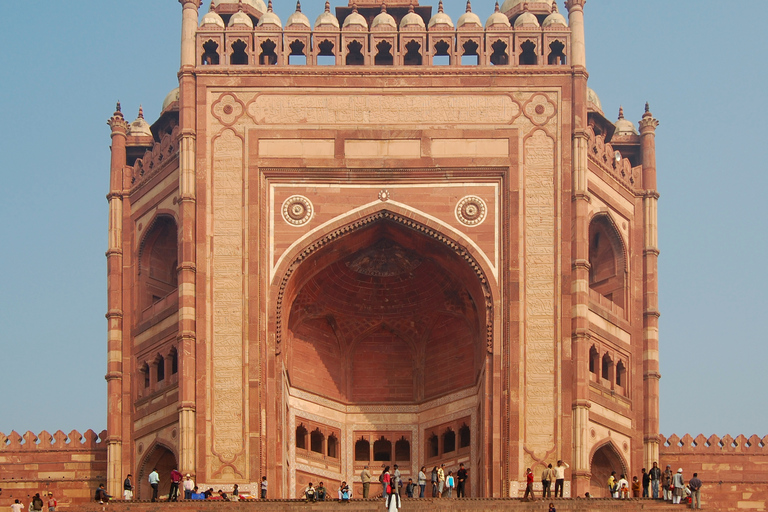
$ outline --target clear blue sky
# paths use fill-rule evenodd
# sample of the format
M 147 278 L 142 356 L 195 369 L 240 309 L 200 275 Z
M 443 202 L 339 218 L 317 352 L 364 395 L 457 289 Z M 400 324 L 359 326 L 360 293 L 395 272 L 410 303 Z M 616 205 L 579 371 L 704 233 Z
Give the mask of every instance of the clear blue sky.
M 762 398 L 768 382 L 763 362 L 768 312 L 767 230 L 768 204 L 763 195 L 768 188 L 764 124 L 768 118 L 765 18 L 768 12 L 765 0 L 742 0 L 736 3 L 708 0 L 588 0 L 585 13 L 590 86 L 598 92 L 606 115 L 614 120 L 621 104 L 629 120 L 639 121 L 646 99 L 660 122 L 657 141 L 660 199 L 661 433 L 768 435 L 768 410 Z M 141 103 L 150 123 L 157 117 L 164 96 L 177 85 L 181 8 L 177 0 L 82 1 L 74 2 L 5 2 L 0 56 L 0 241 L 0 431 L 103 430 L 106 426 L 106 272 L 107 202 L 110 138 L 106 122 L 119 98 L 128 121 L 133 120 Z M 303 10 L 312 21 L 323 9 L 324 0 L 303 0 Z M 473 9 L 484 21 L 493 10 L 493 0 L 473 0 Z M 276 0 L 274 9 L 284 22 L 294 9 L 294 1 Z M 465 8 L 462 0 L 445 0 L 445 10 L 456 20 Z

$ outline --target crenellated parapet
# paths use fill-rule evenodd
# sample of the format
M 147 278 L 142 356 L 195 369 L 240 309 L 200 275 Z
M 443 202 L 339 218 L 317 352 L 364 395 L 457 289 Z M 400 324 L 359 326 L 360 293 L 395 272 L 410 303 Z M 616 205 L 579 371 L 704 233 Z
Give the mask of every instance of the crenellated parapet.
M 439 2 L 437 13 L 428 18 L 431 8 L 419 7 L 417 2 L 411 4 L 406 13 L 403 6 L 388 11 L 386 4 L 381 4 L 380 11 L 374 17 L 370 7 L 358 10 L 357 5 L 351 3 L 349 8 L 338 8 L 336 17 L 331 13 L 329 2 L 313 25 L 301 11 L 300 2 L 284 26 L 269 4 L 263 14 L 243 5 L 233 13 L 230 4 L 214 2 L 202 19 L 196 35 L 196 65 L 199 71 L 212 71 L 237 67 L 300 66 L 443 66 L 458 67 L 481 66 L 563 66 L 569 63 L 571 32 L 565 17 L 557 11 L 556 3 L 543 1 L 530 3 L 506 2 L 501 10 L 499 6 L 484 24 L 472 10 L 470 2 L 455 24 Z
M 151 148 L 146 151 L 142 157 L 137 159 L 133 164 L 131 180 L 131 191 L 136 190 L 149 181 L 164 168 L 168 161 L 170 161 L 178 154 L 179 148 L 179 140 L 180 130 L 178 125 L 174 124 L 170 133 L 163 133 L 159 142 L 155 142 Z
M 622 156 L 620 152 L 615 149 L 611 143 L 605 141 L 606 138 L 604 134 L 596 134 L 592 127 L 588 126 L 586 130 L 588 138 L 588 154 L 589 160 L 613 177 L 620 183 L 631 190 L 636 190 L 640 182 L 640 172 L 638 168 L 633 168 L 629 159 Z
M 707 438 L 700 434 L 694 438 L 690 434 L 686 434 L 682 437 L 673 434 L 668 437 L 660 435 L 660 450 L 666 454 L 712 454 L 733 453 L 756 454 L 768 455 L 768 435 L 762 438 L 755 435 L 748 437 L 741 435 L 734 437 L 727 435 L 720 437 L 713 435 Z
M 0 431 L 0 452 L 28 451 L 65 450 L 93 450 L 101 448 L 106 449 L 106 441 L 107 431 L 105 430 L 98 434 L 90 429 L 83 433 L 73 429 L 68 435 L 59 430 L 52 435 L 45 430 L 37 435 L 32 432 L 28 431 L 22 435 L 14 431 L 7 435 Z

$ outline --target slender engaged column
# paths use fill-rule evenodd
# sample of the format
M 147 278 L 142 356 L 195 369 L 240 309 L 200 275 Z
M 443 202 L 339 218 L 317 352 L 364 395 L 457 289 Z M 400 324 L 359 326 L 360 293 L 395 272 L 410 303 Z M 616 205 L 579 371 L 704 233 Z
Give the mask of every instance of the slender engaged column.
M 656 176 L 655 131 L 660 122 L 654 118 L 647 104 L 640 124 L 643 175 L 642 184 L 644 190 L 643 203 L 644 248 L 643 255 L 643 301 L 644 305 L 643 318 L 644 348 L 643 352 L 644 404 L 644 467 L 651 467 L 653 462 L 658 462 L 659 452 L 659 342 L 658 321 L 659 317 L 658 302 L 658 235 L 657 212 L 659 195 L 657 191 Z
M 106 315 L 108 323 L 108 350 L 106 379 L 108 386 L 107 447 L 107 492 L 114 496 L 121 495 L 122 473 L 122 434 L 123 334 L 123 315 L 122 292 L 123 266 L 122 231 L 123 213 L 123 174 L 126 164 L 126 141 L 128 125 L 123 116 L 118 101 L 114 114 L 107 122 L 111 129 L 111 140 L 110 190 L 107 196 L 109 204 L 109 229 L 107 257 L 108 287 L 108 311 Z

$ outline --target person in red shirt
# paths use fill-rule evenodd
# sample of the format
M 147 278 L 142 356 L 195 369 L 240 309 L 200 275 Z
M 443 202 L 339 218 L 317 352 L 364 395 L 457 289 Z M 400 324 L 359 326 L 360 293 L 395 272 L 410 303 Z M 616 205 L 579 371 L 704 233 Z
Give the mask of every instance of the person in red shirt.
M 182 475 L 176 467 L 171 471 L 170 478 L 171 482 L 169 494 L 169 501 L 178 501 L 179 491 L 179 485 L 182 479 Z
M 527 468 L 526 481 L 527 483 L 525 493 L 523 499 L 527 501 L 529 496 L 531 501 L 535 501 L 535 498 L 533 489 L 533 485 L 534 477 L 531 468 Z

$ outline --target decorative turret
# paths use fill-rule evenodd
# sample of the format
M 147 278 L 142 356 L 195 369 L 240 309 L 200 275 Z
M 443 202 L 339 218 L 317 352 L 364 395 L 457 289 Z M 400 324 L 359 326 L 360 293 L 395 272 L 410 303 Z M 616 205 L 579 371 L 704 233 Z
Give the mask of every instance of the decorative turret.
M 482 29 L 483 25 L 478 15 L 472 12 L 471 1 L 467 0 L 466 5 L 466 10 L 464 14 L 458 19 L 457 24 L 457 28 L 461 28 Z

